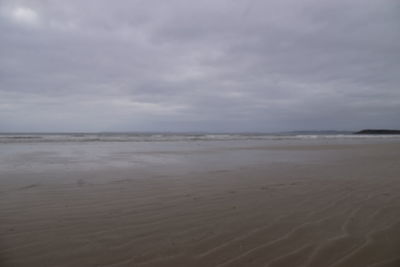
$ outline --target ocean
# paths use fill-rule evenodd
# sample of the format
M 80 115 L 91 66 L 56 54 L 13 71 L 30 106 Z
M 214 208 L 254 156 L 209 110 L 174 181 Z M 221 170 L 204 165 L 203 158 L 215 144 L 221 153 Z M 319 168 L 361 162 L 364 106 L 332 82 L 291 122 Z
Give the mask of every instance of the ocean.
M 386 140 L 393 139 L 397 140 L 400 139 L 400 135 L 357 135 L 349 133 L 331 134 L 322 134 L 317 132 L 304 134 L 292 133 L 266 134 L 262 133 L 0 133 L 0 143 L 30 143 L 69 142 L 178 142 L 182 141 L 186 142 L 199 141 L 234 141 L 269 140 L 273 141 L 286 140 L 365 140 L 372 139 L 377 140 L 382 139 Z

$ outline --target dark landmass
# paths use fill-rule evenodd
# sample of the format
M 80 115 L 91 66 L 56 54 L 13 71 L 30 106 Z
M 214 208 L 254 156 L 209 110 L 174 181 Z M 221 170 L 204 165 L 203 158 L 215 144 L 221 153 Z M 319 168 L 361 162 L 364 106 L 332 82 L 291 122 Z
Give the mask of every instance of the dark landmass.
M 373 134 L 377 135 L 382 134 L 387 134 L 391 135 L 400 134 L 400 130 L 396 130 L 382 129 L 367 129 L 357 132 L 353 133 L 356 134 Z

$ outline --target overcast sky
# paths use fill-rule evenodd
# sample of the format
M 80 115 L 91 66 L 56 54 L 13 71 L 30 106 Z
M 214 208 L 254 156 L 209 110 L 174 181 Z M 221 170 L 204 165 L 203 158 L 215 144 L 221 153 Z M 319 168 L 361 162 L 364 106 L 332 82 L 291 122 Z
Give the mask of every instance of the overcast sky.
M 55 0 L 0 0 L 0 131 L 242 131 L 277 131 L 322 129 L 355 130 L 363 128 L 400 128 L 400 2 L 396 0 L 212 0 L 84 0 L 59 1 Z

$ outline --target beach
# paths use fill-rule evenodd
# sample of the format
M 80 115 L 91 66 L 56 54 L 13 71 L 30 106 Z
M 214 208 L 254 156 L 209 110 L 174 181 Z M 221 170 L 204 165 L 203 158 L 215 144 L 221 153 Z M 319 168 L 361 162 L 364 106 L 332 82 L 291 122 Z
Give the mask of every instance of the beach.
M 314 267 L 400 267 L 400 139 L 338 139 L 191 141 L 133 142 L 68 142 L 64 141 L 0 143 L 0 266 L 8 267 L 43 266 L 247 266 L 291 267 L 295 266 Z

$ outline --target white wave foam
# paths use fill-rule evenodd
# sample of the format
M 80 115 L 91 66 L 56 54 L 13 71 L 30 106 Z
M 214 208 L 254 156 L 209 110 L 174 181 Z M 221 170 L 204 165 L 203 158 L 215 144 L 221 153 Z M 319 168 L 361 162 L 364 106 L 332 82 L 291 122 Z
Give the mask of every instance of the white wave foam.
M 194 141 L 223 141 L 246 140 L 310 140 L 333 139 L 400 139 L 400 135 L 372 135 L 332 134 L 328 135 L 318 134 L 287 135 L 259 134 L 126 134 L 123 133 L 119 134 L 0 134 L 0 143 L 31 143 L 54 142 L 172 142 L 185 141 L 189 142 Z

